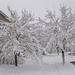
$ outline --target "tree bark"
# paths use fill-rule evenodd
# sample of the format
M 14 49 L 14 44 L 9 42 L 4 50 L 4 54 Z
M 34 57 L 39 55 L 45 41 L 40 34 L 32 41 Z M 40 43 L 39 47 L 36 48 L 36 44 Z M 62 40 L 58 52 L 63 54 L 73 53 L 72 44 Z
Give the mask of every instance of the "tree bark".
M 65 63 L 64 51 L 62 49 L 62 56 L 63 66 Z
M 15 66 L 18 66 L 17 61 L 17 52 L 15 55 Z

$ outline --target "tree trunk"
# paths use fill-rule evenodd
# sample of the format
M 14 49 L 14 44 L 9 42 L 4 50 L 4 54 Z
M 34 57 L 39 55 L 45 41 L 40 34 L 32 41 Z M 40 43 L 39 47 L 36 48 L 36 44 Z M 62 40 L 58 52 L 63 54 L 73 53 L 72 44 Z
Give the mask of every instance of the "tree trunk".
M 59 50 L 57 50 L 57 54 L 59 55 Z
M 56 47 L 57 53 L 59 56 L 59 52 L 58 41 L 57 34 L 56 37 Z
M 59 56 L 59 47 L 55 48 L 57 49 L 57 53 Z
M 15 66 L 19 66 L 17 64 L 17 52 L 15 55 Z
M 63 41 L 63 45 L 62 56 L 63 66 L 65 63 L 65 58 L 64 53 L 66 46 L 65 48 L 66 42 L 66 38 L 64 38 Z M 63 50 L 64 50 L 64 51 L 63 52 Z
M 62 49 L 62 56 L 63 66 L 65 63 L 64 52 Z

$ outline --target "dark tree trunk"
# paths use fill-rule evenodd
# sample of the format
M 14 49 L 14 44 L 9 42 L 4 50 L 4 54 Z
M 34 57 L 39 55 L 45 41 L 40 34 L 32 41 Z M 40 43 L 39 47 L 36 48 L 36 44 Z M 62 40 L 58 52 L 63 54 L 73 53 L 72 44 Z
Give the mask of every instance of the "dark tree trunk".
M 63 49 L 61 49 L 62 53 L 62 57 L 63 65 L 65 64 L 65 58 L 64 54 L 66 42 L 66 38 L 64 38 L 62 42 L 63 42 Z M 63 50 L 64 50 L 64 51 L 63 52 Z
M 15 55 L 15 66 L 18 66 L 17 61 L 17 52 Z
M 64 51 L 62 49 L 62 56 L 63 66 L 65 63 Z

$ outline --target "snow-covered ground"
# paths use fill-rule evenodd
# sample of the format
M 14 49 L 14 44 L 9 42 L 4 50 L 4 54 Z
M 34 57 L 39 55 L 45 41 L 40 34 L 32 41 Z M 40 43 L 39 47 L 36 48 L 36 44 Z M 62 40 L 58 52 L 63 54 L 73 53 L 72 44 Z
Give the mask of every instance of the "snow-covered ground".
M 31 63 L 26 63 L 18 66 L 18 67 L 13 66 L 15 65 L 0 65 L 0 75 L 75 75 L 75 66 L 69 62 L 75 60 L 75 57 L 74 56 L 70 56 L 66 54 L 65 55 L 65 61 L 66 59 L 65 63 L 66 62 L 63 66 L 62 61 L 61 53 L 60 55 L 54 54 L 50 54 L 52 55 L 46 56 L 43 57 L 43 60 L 45 63 L 46 64 L 41 67 L 39 64 L 30 62 Z

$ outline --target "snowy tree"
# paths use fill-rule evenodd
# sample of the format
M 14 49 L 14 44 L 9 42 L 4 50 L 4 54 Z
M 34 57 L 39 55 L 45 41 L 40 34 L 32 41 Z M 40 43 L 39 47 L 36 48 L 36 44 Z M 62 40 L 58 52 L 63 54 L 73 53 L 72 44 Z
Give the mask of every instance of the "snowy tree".
M 63 64 L 64 64 L 65 60 L 64 60 L 64 51 L 67 51 L 67 47 L 70 45 L 70 47 L 73 49 L 74 47 L 72 48 L 72 46 L 74 46 L 74 28 L 75 28 L 75 15 L 74 14 L 72 14 L 72 12 L 71 12 L 71 8 L 69 8 L 67 9 L 66 6 L 61 6 L 60 12 L 61 11 L 61 17 L 59 18 L 55 15 L 55 12 L 52 13 L 52 12 L 47 10 L 47 15 L 45 16 L 46 18 L 45 20 L 41 19 L 40 18 L 38 19 L 40 24 L 43 24 L 43 26 L 42 27 L 44 27 L 44 30 L 46 30 L 46 32 L 45 31 L 43 35 L 45 35 L 45 33 L 49 36 L 46 37 L 46 36 L 44 36 L 44 40 L 42 39 L 43 41 L 47 39 L 47 37 L 49 37 L 48 42 L 44 42 L 47 43 L 45 47 L 45 52 L 46 50 L 53 51 L 53 50 L 57 50 L 58 53 L 59 54 L 59 50 L 61 50 L 62 51 L 62 56 L 63 56 Z M 46 33 L 46 32 L 49 32 L 49 33 Z M 72 43 L 72 46 L 71 46 Z M 48 30 L 48 29 L 50 29 Z M 51 50 L 50 49 L 51 49 Z
M 26 58 L 30 58 L 34 60 L 39 62 L 40 64 L 42 56 L 41 53 L 40 49 L 41 49 L 39 46 L 38 42 L 37 44 L 37 39 L 31 35 L 32 31 L 31 26 L 32 28 L 33 23 L 32 23 L 34 20 L 34 15 L 31 15 L 31 12 L 28 12 L 25 8 L 22 12 L 22 16 L 20 19 L 16 11 L 13 11 L 9 8 L 11 7 L 8 7 L 9 13 L 10 11 L 11 17 L 8 19 L 12 22 L 8 23 L 3 23 L 5 24 L 1 26 L 1 27 L 5 28 L 1 30 L 3 30 L 2 33 L 1 37 L 5 36 L 4 37 L 4 39 L 7 35 L 6 44 L 5 41 L 3 45 L 1 45 L 2 54 L 2 58 L 5 57 L 6 59 L 6 56 L 9 60 L 9 55 L 11 58 L 11 55 L 14 60 L 13 56 L 14 58 L 15 56 L 15 61 L 14 59 L 15 63 L 15 66 L 17 66 L 17 59 L 18 61 L 17 56 L 20 55 L 18 56 L 22 58 L 23 56 L 24 60 Z
M 55 12 L 51 13 L 53 12 L 47 10 L 47 15 L 45 17 L 46 19 L 45 20 L 38 18 L 39 24 L 41 25 L 42 23 L 42 29 L 41 29 L 43 32 L 39 34 L 44 38 L 39 41 L 41 42 L 42 44 L 44 41 L 45 45 L 46 46 L 43 46 L 46 53 L 48 54 L 49 51 L 51 53 L 56 51 L 57 45 L 56 46 L 57 42 L 57 39 L 56 41 L 57 37 L 57 36 L 59 32 L 59 27 L 57 23 L 58 23 L 59 18 L 56 17 Z M 42 41 L 43 41 L 43 42 L 42 42 Z
M 74 43 L 73 45 L 74 38 L 72 41 L 71 37 L 75 38 L 74 37 L 73 35 L 75 32 L 74 33 L 73 29 L 75 26 L 75 14 L 72 14 L 71 8 L 68 8 L 67 10 L 66 6 L 61 6 L 60 10 L 61 12 L 61 16 L 60 20 L 58 24 L 60 27 L 60 31 L 61 29 L 60 34 L 58 44 L 61 49 L 63 54 L 62 53 L 63 59 L 63 65 L 65 62 L 64 55 L 64 51 L 67 51 L 67 49 L 69 46 L 71 50 L 71 52 L 74 47 Z
M 62 40 L 63 48 L 66 52 L 67 50 L 66 49 L 66 45 L 69 44 L 71 45 L 69 46 L 73 45 L 70 43 L 74 42 L 74 39 L 69 38 L 72 37 L 74 38 L 73 33 L 74 35 L 75 31 L 73 29 L 75 26 L 75 14 L 72 14 L 71 8 L 68 8 L 67 10 L 66 6 L 61 6 L 61 10 L 60 8 L 61 14 L 61 18 L 59 23 L 61 27 L 61 32 L 62 30 L 60 38 L 62 37 L 63 39 Z

